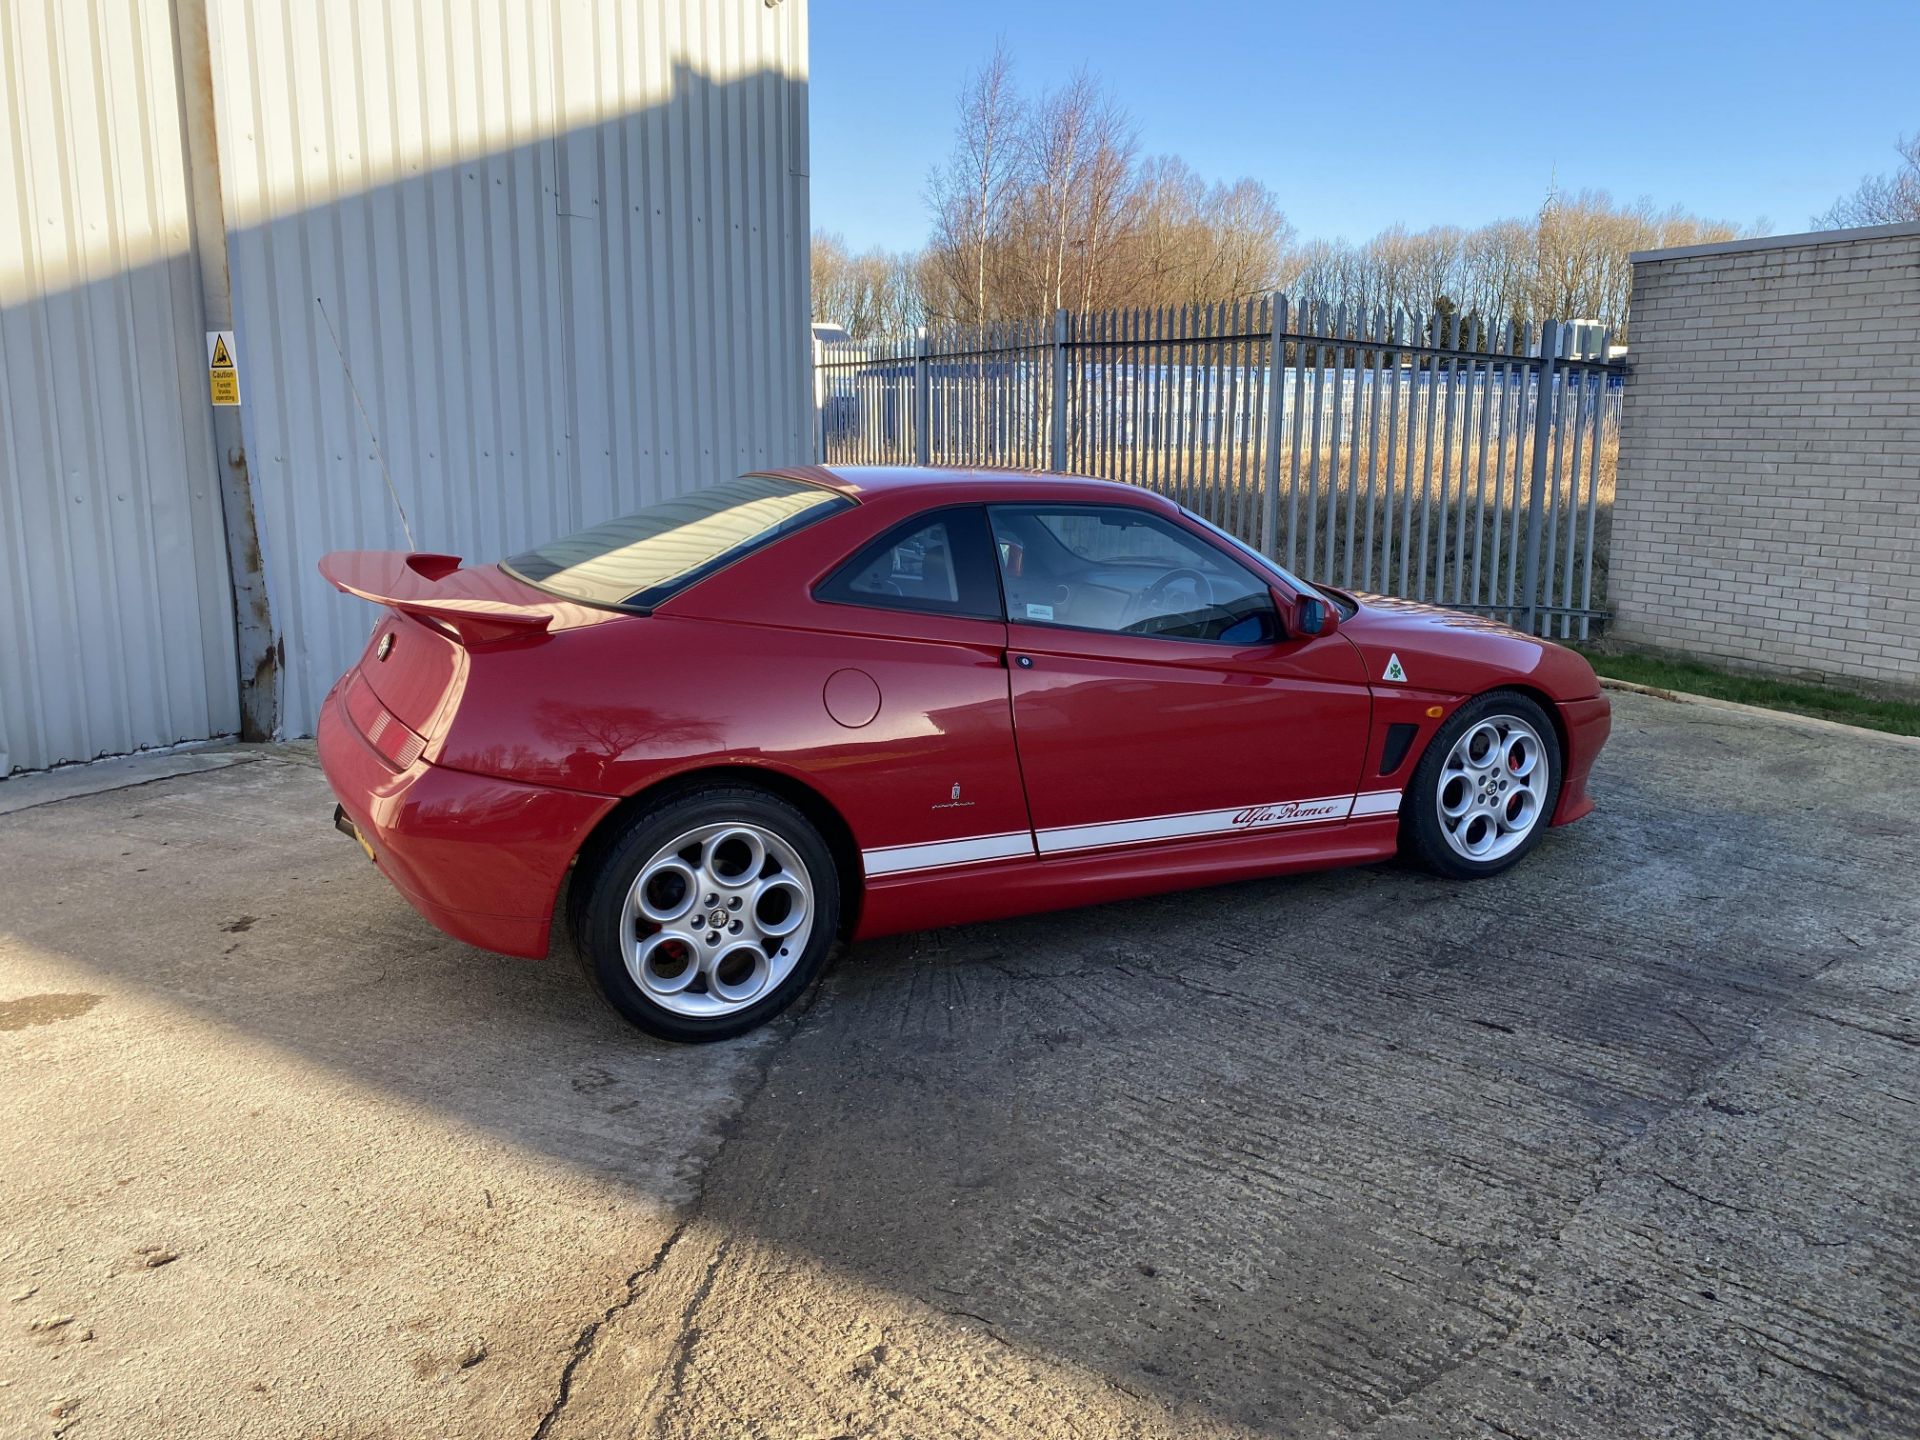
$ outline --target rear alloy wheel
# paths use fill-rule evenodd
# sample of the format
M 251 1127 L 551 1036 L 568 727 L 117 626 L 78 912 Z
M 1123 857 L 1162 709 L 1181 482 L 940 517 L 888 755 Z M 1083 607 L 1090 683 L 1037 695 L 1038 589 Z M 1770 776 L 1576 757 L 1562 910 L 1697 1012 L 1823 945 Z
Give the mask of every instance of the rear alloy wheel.
M 1499 873 L 1517 862 L 1537 841 L 1549 822 L 1558 797 L 1561 759 L 1555 730 L 1538 704 L 1522 695 L 1496 692 L 1467 703 L 1440 729 L 1417 767 L 1403 807 L 1404 835 L 1412 855 L 1432 871 L 1456 878 L 1476 878 Z
M 637 818 L 599 866 L 574 923 L 583 961 L 606 999 L 630 1021 L 658 1037 L 682 1041 L 718 1040 L 745 1032 L 784 1010 L 820 972 L 838 925 L 839 884 L 830 853 L 813 825 L 794 807 L 761 791 L 731 787 L 683 796 Z

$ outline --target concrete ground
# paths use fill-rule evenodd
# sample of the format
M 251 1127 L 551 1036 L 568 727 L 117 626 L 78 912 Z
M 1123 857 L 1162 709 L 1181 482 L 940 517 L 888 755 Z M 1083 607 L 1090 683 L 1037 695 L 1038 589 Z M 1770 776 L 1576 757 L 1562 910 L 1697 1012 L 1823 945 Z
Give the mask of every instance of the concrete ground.
M 1920 1432 L 1920 748 L 1622 694 L 1594 815 L 1499 881 L 1460 887 L 1384 866 L 873 943 L 846 957 L 803 1011 L 744 1044 L 671 1049 L 624 1030 L 570 966 L 504 960 L 451 943 L 417 919 L 340 835 L 312 759 L 300 749 L 0 816 L 0 1435 L 593 1437 L 1874 1435 Z

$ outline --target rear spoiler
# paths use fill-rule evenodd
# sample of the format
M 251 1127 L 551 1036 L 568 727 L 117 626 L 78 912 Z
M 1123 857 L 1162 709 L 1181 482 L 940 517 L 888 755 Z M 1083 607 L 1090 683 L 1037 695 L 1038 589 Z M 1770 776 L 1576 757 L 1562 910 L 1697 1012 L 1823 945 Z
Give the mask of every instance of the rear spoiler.
M 551 609 L 524 604 L 525 590 L 489 568 L 462 572 L 460 557 L 422 552 L 360 550 L 331 552 L 318 561 L 321 576 L 341 591 L 451 629 L 466 646 L 545 633 L 553 617 Z

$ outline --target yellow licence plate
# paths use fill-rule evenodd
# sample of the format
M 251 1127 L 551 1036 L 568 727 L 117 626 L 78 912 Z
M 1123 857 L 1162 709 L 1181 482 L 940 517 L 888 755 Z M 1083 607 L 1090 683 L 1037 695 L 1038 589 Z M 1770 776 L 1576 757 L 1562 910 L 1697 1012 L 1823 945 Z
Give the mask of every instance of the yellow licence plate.
M 334 828 L 352 837 L 365 853 L 369 860 L 378 863 L 375 853 L 369 841 L 365 838 L 347 815 L 343 806 L 336 805 L 333 821 Z

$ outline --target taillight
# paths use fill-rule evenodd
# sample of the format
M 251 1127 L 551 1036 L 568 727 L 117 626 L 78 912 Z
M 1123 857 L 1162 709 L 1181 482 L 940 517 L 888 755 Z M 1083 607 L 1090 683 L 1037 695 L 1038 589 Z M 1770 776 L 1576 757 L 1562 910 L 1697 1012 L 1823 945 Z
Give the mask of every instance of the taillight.
M 374 694 L 357 671 L 350 680 L 345 699 L 348 717 L 373 748 L 398 771 L 407 769 L 420 758 L 425 746 L 424 738 L 393 716 Z

